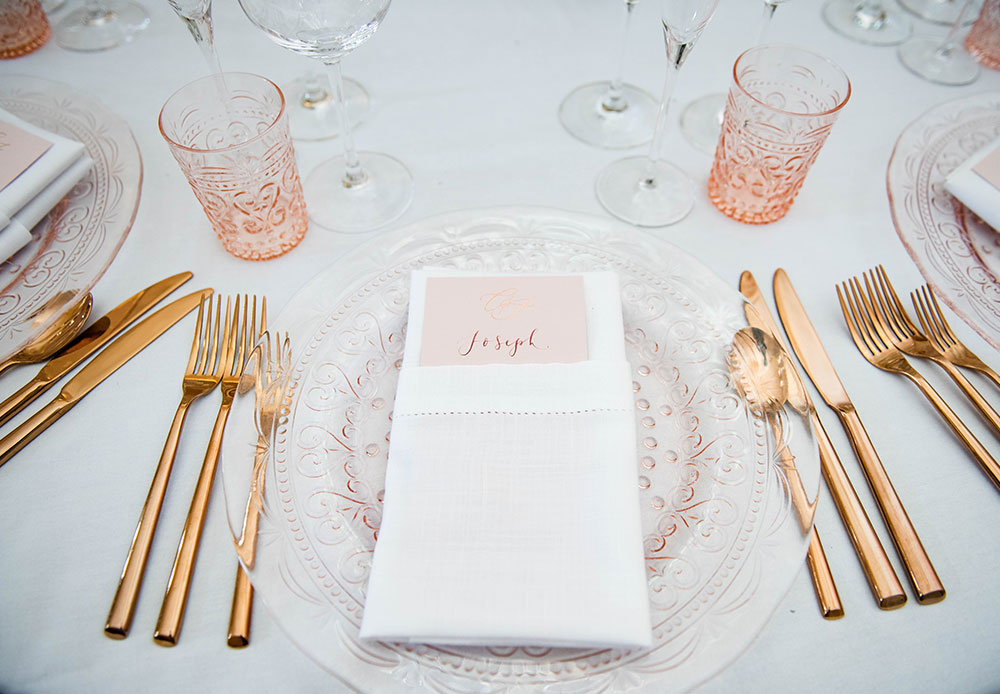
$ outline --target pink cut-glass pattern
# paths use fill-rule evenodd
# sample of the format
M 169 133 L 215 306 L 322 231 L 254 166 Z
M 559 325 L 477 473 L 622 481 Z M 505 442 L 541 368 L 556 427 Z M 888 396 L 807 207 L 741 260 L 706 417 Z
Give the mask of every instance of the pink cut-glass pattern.
M 183 88 L 168 100 L 161 113 L 160 128 L 174 156 L 225 249 L 234 256 L 249 260 L 264 260 L 284 254 L 300 243 L 308 228 L 308 218 L 281 92 L 274 84 L 264 78 L 247 74 L 225 74 L 206 77 Z M 226 93 L 228 102 L 225 109 L 220 108 L 220 93 Z
M 816 54 L 786 46 L 760 46 L 747 51 L 738 58 L 735 64 L 722 127 L 708 186 L 709 197 L 718 209 L 735 220 L 750 224 L 762 224 L 776 221 L 787 213 L 803 184 L 808 171 L 816 159 L 841 109 L 850 97 L 850 84 L 845 74 L 828 60 Z
M 16 58 L 36 50 L 47 42 L 51 34 L 51 29 L 39 0 L 1 0 L 0 5 L 0 59 Z
M 979 15 L 969 32 L 965 40 L 965 46 L 969 53 L 975 57 L 978 62 L 989 69 L 1000 70 L 1000 0 L 986 0 L 983 4 Z

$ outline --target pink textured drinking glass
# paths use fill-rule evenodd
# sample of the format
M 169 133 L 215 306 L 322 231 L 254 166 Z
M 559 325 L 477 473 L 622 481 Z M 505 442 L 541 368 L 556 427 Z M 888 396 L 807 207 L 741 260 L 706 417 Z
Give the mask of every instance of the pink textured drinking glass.
M 841 110 L 851 94 L 850 80 L 839 67 L 824 57 L 792 46 L 765 45 L 748 49 L 736 60 L 722 128 L 708 185 L 709 198 L 718 209 L 735 220 L 750 224 L 765 224 L 779 219 L 787 213 Z
M 985 0 L 978 17 L 972 26 L 965 40 L 965 46 L 968 52 L 982 65 L 993 70 L 1000 70 L 1000 0 Z
M 0 59 L 16 58 L 36 50 L 47 42 L 51 34 L 51 29 L 39 0 L 0 0 Z
M 208 76 L 186 85 L 168 99 L 159 116 L 160 130 L 225 249 L 235 256 L 250 260 L 263 260 L 285 254 L 299 243 L 308 229 L 308 218 L 287 120 L 284 98 L 279 88 L 267 78 L 245 73 L 226 73 Z

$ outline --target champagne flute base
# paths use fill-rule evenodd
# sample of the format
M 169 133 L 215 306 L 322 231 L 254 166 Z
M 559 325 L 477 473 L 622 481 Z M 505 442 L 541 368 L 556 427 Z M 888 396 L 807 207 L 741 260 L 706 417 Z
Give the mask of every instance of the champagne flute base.
M 57 24 L 53 33 L 56 41 L 62 48 L 78 51 L 97 51 L 110 49 L 130 41 L 137 32 L 145 30 L 151 20 L 142 5 L 124 0 L 102 0 L 100 13 L 85 7 L 68 14 Z
M 342 155 L 321 164 L 309 174 L 303 186 L 310 221 L 330 230 L 345 233 L 362 233 L 378 229 L 399 218 L 410 204 L 413 190 L 412 176 L 406 167 L 393 157 L 379 153 L 359 152 L 360 165 L 366 176 L 364 181 L 350 186 L 345 182 L 346 160 Z
M 678 222 L 688 215 L 694 204 L 694 187 L 690 178 L 676 166 L 662 161 L 652 161 L 646 156 L 636 156 L 619 160 L 606 167 L 597 178 L 595 191 L 599 201 L 606 210 L 615 217 L 640 227 L 662 227 Z
M 970 55 L 957 45 L 947 52 L 941 51 L 941 39 L 932 37 L 917 37 L 901 45 L 898 50 L 898 56 L 903 65 L 912 72 L 929 81 L 947 85 L 964 85 L 975 81 L 979 75 L 979 66 Z
M 341 130 L 338 113 L 332 92 L 324 75 L 319 78 L 323 93 L 317 98 L 309 93 L 310 80 L 306 77 L 301 77 L 281 86 L 286 99 L 286 106 L 292 138 L 301 141 L 316 141 L 335 138 L 340 134 Z M 344 78 L 344 85 L 346 106 L 352 129 L 358 125 L 367 114 L 369 107 L 369 95 L 363 86 L 355 80 Z
M 609 109 L 605 105 L 610 86 L 609 82 L 597 82 L 580 86 L 568 94 L 560 106 L 559 115 L 563 127 L 576 138 L 593 146 L 610 149 L 622 149 L 640 145 L 649 142 L 652 138 L 657 112 L 657 100 L 648 92 L 629 84 L 622 84 L 622 109 Z
M 874 45 L 896 45 L 906 40 L 911 35 L 911 23 L 903 14 L 883 4 L 878 5 L 878 12 L 870 11 L 858 0 L 828 0 L 823 8 L 822 15 L 828 26 L 845 37 L 863 43 Z
M 696 149 L 708 155 L 713 155 L 715 151 L 721 131 L 727 95 L 720 93 L 706 95 L 695 100 L 688 104 L 681 113 L 680 120 L 681 131 L 687 141 Z

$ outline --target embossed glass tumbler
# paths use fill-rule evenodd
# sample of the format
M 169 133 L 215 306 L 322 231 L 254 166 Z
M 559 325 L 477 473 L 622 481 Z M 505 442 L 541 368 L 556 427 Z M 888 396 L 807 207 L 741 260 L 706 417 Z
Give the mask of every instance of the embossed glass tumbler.
M 217 88 L 217 76 L 208 76 L 186 85 L 168 99 L 159 116 L 160 131 L 226 250 L 237 257 L 250 260 L 264 260 L 284 254 L 299 243 L 308 229 L 308 218 L 288 125 L 284 98 L 279 88 L 266 78 L 247 73 L 224 73 L 228 94 L 224 97 Z
M 994 70 L 1000 70 L 1000 0 L 985 0 L 979 15 L 965 39 L 965 46 L 968 51 L 981 65 Z
M 51 34 L 51 29 L 39 0 L 0 0 L 0 59 L 16 58 L 36 50 L 46 43 Z
M 736 60 L 721 132 L 708 185 L 709 198 L 718 209 L 735 220 L 750 224 L 764 224 L 780 219 L 788 212 L 839 113 L 850 97 L 851 87 L 847 75 L 831 61 L 819 55 L 791 46 L 765 45 L 748 49 Z

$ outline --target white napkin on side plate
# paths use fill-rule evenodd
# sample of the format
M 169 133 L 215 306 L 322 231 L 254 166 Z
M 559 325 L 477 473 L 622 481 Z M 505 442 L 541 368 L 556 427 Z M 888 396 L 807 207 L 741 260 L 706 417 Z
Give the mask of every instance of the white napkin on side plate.
M 985 159 L 1000 157 L 1000 138 L 979 150 L 947 176 L 945 186 L 946 190 L 957 198 L 993 228 L 1000 231 L 1000 172 L 1000 164 L 996 164 L 990 168 L 994 173 L 992 182 L 985 176 L 975 170 Z
M 625 357 L 618 277 L 611 272 L 583 273 L 589 360 L 575 363 L 419 366 L 426 278 L 457 274 L 443 269 L 412 272 L 407 337 L 394 407 L 384 509 L 368 585 L 361 637 L 380 640 L 451 644 L 589 647 L 649 647 L 651 634 L 640 521 L 636 463 L 634 406 L 629 365 Z

